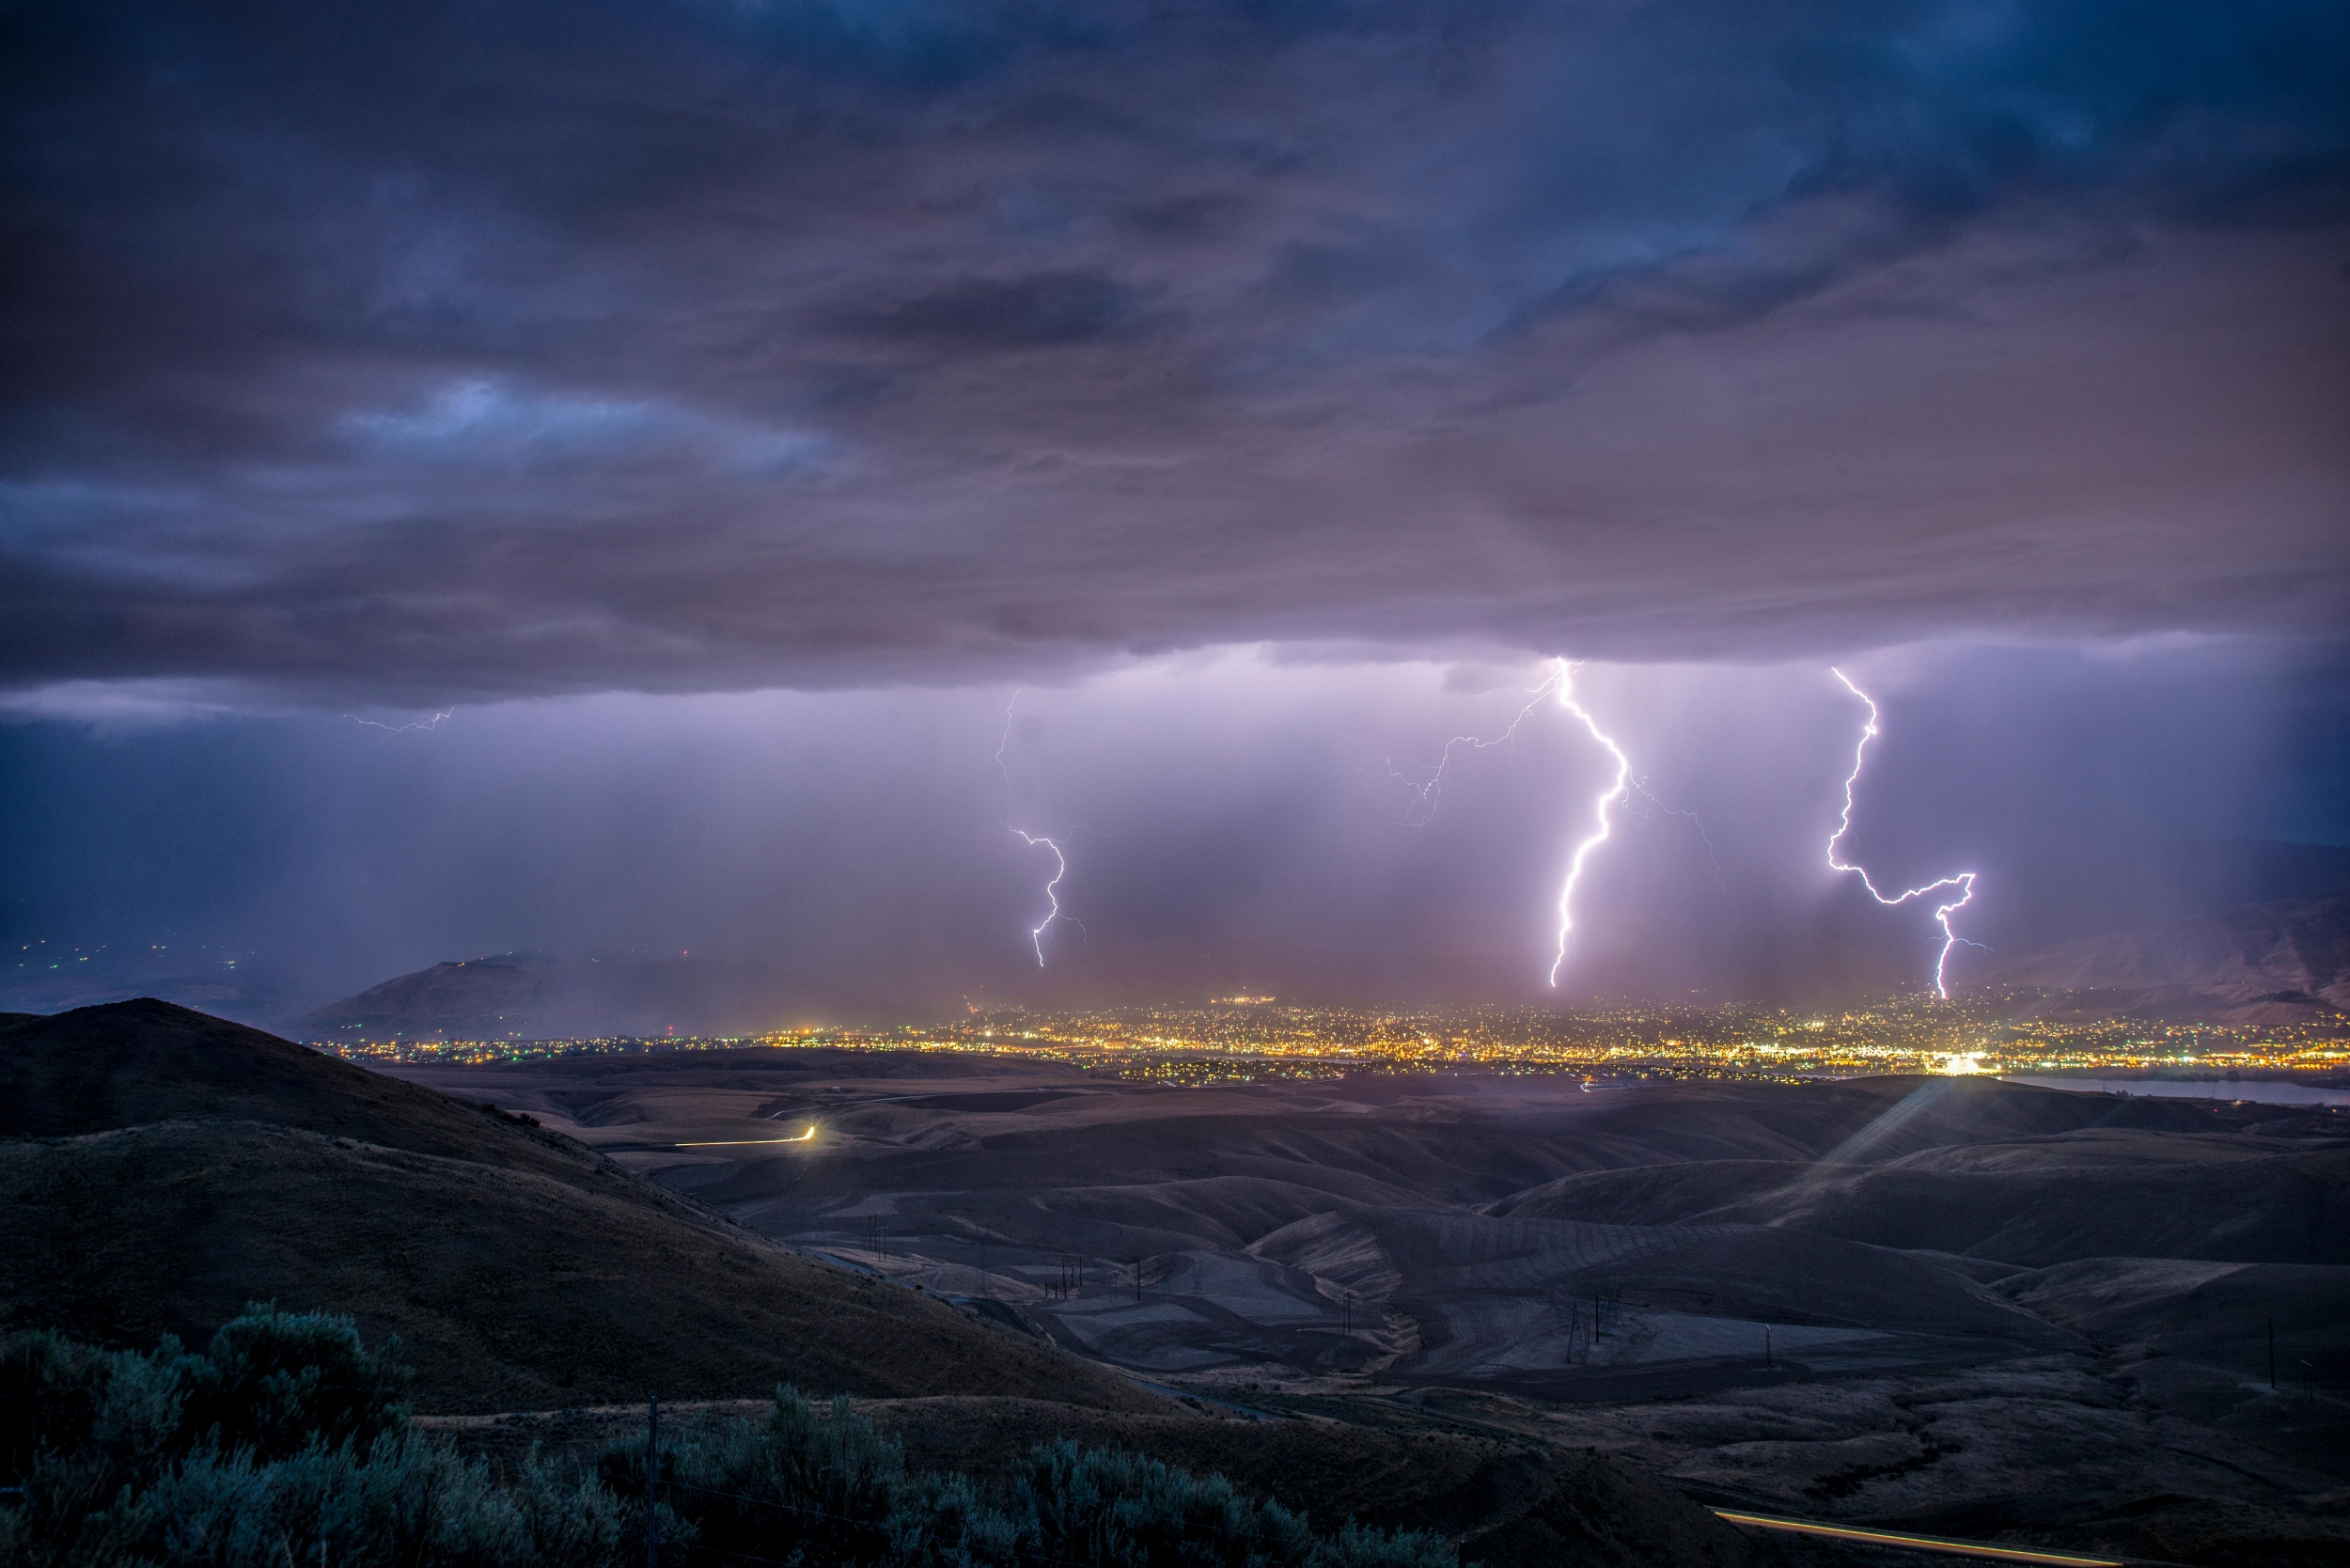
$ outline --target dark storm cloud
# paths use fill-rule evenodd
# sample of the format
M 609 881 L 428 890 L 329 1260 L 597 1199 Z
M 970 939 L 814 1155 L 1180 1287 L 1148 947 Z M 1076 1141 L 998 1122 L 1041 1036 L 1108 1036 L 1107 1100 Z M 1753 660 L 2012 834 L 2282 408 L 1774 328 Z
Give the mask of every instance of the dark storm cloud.
M 2194 627 L 2324 632 L 2345 608 L 2343 429 L 2350 360 L 2350 20 L 2334 5 L 1801 7 L 670 5 L 144 8 L 20 8 L 7 39 L 8 400 L 0 436 L 0 682 L 206 682 L 303 700 L 434 701 L 536 691 L 964 680 L 1236 639 L 1479 644 L 1633 657 L 1758 657 L 1954 633 L 2071 636 Z

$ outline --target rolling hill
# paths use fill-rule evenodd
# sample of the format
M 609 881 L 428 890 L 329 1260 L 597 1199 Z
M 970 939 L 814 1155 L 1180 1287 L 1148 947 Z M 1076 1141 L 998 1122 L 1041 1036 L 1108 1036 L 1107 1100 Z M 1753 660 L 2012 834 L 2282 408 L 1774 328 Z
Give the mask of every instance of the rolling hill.
M 368 1338 L 397 1333 L 420 1372 L 419 1400 L 428 1409 L 478 1410 L 664 1395 L 759 1395 L 787 1377 L 810 1389 L 886 1395 L 1013 1394 L 1113 1409 L 1153 1409 L 1159 1402 L 1098 1366 L 979 1323 L 933 1297 L 814 1262 L 550 1131 L 327 1058 L 251 1029 L 148 999 L 16 1023 L 0 1033 L 0 1325 L 53 1326 L 115 1342 L 144 1342 L 165 1331 L 198 1340 L 251 1299 L 352 1313 Z

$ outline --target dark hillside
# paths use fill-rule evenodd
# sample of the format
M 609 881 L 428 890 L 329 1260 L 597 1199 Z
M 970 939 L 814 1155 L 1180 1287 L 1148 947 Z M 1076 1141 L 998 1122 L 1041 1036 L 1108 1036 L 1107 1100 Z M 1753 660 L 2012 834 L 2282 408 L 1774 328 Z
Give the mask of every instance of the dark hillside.
M 584 1146 L 446 1095 L 374 1073 L 250 1027 L 148 997 L 31 1019 L 0 1034 L 0 1137 L 60 1137 L 166 1121 L 261 1121 L 418 1152 L 577 1180 L 600 1165 Z
M 419 1373 L 418 1404 L 430 1410 L 467 1411 L 666 1397 L 759 1396 L 787 1379 L 815 1392 L 1019 1394 L 1134 1411 L 1163 1403 L 1104 1369 L 971 1319 L 928 1295 L 824 1267 L 723 1223 L 694 1225 L 619 1183 L 594 1193 L 545 1177 L 253 1122 L 166 1122 L 69 1139 L 0 1142 L 0 1325 L 56 1327 L 119 1344 L 147 1344 L 166 1331 L 197 1343 L 251 1299 L 352 1314 L 370 1341 L 396 1333 Z
M 1095 1365 L 975 1322 L 931 1298 L 815 1263 L 556 1133 L 168 1003 L 142 999 L 31 1019 L 0 1031 L 0 1325 L 55 1328 L 117 1343 L 146 1344 L 161 1332 L 198 1338 L 254 1300 L 354 1314 L 369 1336 L 400 1334 L 419 1370 L 423 1408 L 459 1410 L 639 1397 L 767 1393 L 784 1377 L 819 1391 L 1017 1393 L 1120 1408 L 1150 1408 L 1155 1402 Z
M 1812 1231 L 1890 1247 L 1921 1248 L 2035 1267 L 2105 1255 L 2300 1264 L 2350 1264 L 2350 1139 L 2266 1139 L 2240 1137 L 2171 1137 L 2106 1129 L 2053 1138 L 1933 1151 L 1871 1168 L 1811 1168 L 1778 1191 L 1733 1201 L 1702 1216 L 1713 1223 L 1756 1223 Z
M 2031 1267 L 2107 1256 L 2305 1264 L 2350 1264 L 2350 1137 L 2280 1137 L 2201 1130 L 2192 1137 L 2120 1127 L 2094 1127 L 2064 1135 L 1929 1149 L 1881 1164 L 1856 1165 L 1776 1161 L 1710 1161 L 1591 1172 L 1543 1184 L 1489 1207 L 1495 1217 L 1568 1219 L 1626 1225 L 1758 1225 L 1804 1231 L 1891 1248 L 1923 1249 Z M 2198 1111 L 2175 1105 L 2163 1109 L 2186 1117 Z

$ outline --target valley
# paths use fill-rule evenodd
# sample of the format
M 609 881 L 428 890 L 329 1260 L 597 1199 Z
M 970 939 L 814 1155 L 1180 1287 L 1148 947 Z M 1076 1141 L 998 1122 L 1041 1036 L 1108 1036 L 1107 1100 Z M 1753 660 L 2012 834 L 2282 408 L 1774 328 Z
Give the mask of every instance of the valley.
M 991 1323 L 1077 1351 L 1206 1408 L 1620 1454 L 1710 1504 L 1958 1534 L 2025 1537 L 2183 1561 L 2288 1538 L 2319 1552 L 2349 1551 L 2350 1130 L 2332 1108 L 2123 1098 L 1937 1076 L 1794 1084 L 1666 1084 L 1463 1074 L 1184 1088 L 965 1055 L 807 1050 L 395 1069 L 400 1075 L 527 1114 L 806 1254 L 946 1297 Z

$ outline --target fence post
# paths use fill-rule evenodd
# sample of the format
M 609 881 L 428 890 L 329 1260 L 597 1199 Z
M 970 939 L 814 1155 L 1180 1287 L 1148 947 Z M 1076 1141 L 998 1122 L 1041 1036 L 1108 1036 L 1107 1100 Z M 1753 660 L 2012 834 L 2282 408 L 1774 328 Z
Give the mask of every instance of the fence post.
M 658 1398 L 656 1394 L 650 1399 L 649 1411 L 646 1498 L 646 1568 L 657 1568 L 657 1528 L 656 1498 L 658 1413 Z

